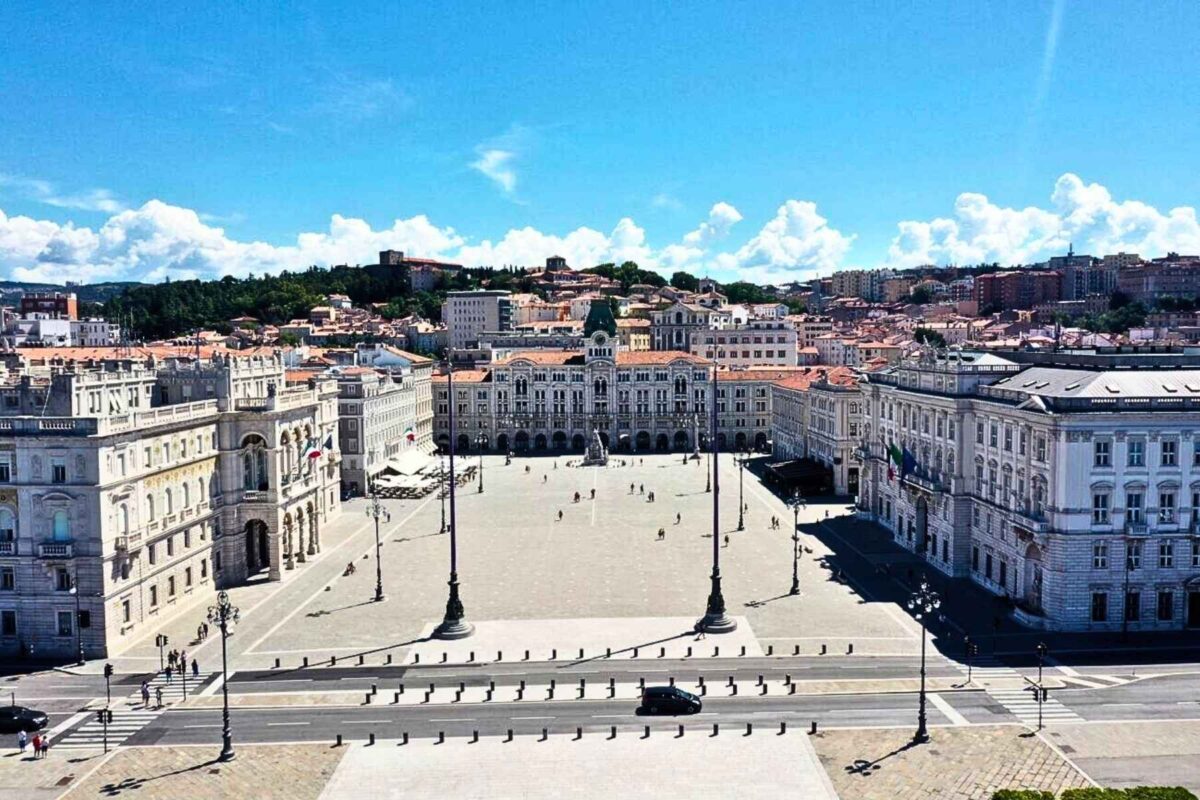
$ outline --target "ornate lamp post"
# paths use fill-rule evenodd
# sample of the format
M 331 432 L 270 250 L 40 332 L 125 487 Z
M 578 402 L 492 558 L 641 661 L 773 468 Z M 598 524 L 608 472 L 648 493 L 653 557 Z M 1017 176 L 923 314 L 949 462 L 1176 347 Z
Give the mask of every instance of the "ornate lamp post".
M 231 605 L 227 592 L 221 590 L 217 597 L 217 604 L 209 607 L 207 619 L 220 630 L 222 646 L 222 675 L 223 715 L 222 750 L 218 757 L 219 761 L 226 762 L 236 758 L 232 743 L 229 707 L 227 675 L 227 639 L 229 626 L 238 621 L 240 612 L 238 608 Z
M 744 531 L 744 477 L 745 465 L 747 458 L 744 452 L 737 458 L 739 466 L 739 502 L 737 531 Z
M 81 601 L 76 568 L 76 574 L 71 577 L 70 593 L 74 595 L 75 605 L 75 623 L 74 625 L 76 634 L 78 659 L 76 663 L 80 666 L 84 665 L 86 661 L 82 639 L 81 612 Z
M 699 424 L 700 416 L 698 412 L 693 413 L 693 453 L 691 458 L 698 461 L 700 458 L 700 437 Z
M 446 509 L 446 475 L 445 458 L 439 455 L 439 496 L 441 504 L 441 525 L 439 533 L 443 534 L 447 532 Z
M 923 576 L 917 589 L 908 600 L 907 607 L 921 624 L 921 648 L 920 681 L 918 727 L 913 739 L 914 743 L 923 743 L 929 740 L 926 722 L 926 690 L 925 686 L 926 670 L 926 618 L 940 608 L 941 600 L 938 594 L 930 588 L 926 578 Z
M 798 491 L 797 492 L 791 503 L 794 516 L 794 522 L 792 534 L 793 550 L 793 559 L 792 582 L 790 594 L 795 595 L 799 594 L 800 590 L 798 571 L 799 549 L 798 520 L 798 516 L 800 508 L 806 508 L 806 503 Z
M 369 497 L 369 504 L 366 509 L 365 513 L 374 520 L 376 567 L 377 578 L 374 601 L 379 603 L 385 599 L 382 586 L 381 553 L 380 522 L 390 522 L 390 513 L 383 505 L 379 497 L 372 487 Z
M 450 555 L 449 593 L 444 619 L 432 634 L 435 638 L 448 639 L 458 639 L 470 636 L 473 632 L 474 626 L 465 621 L 465 610 L 460 598 L 457 565 L 456 515 L 454 462 L 456 446 L 455 423 L 455 399 L 453 391 L 453 368 L 448 358 L 447 368 L 448 388 L 448 420 L 450 433 L 449 442 L 449 511 Z
M 727 616 L 725 603 L 722 592 L 719 563 L 720 541 L 719 506 L 719 455 L 717 447 L 718 440 L 714 433 L 711 437 L 711 465 L 713 497 L 712 526 L 713 564 L 711 576 L 711 589 L 708 598 L 705 616 L 696 623 L 696 629 L 709 633 L 725 633 L 734 631 L 737 626 L 736 621 Z M 714 365 L 710 383 L 711 403 L 711 428 L 715 432 L 717 424 L 716 377 Z
M 486 434 L 480 433 L 476 440 L 476 443 L 479 449 L 479 472 L 478 493 L 483 493 L 484 489 L 483 480 L 484 461 L 483 457 L 484 453 L 484 449 L 488 440 Z

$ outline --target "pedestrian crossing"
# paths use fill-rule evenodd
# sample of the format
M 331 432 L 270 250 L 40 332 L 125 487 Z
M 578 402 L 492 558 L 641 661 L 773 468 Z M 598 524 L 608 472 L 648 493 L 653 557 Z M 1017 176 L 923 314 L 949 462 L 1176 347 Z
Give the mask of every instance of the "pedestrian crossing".
M 1038 722 L 1039 702 L 1030 685 L 1007 688 L 999 688 L 986 685 L 989 681 L 998 679 L 1023 680 L 1019 672 L 990 656 L 976 657 L 969 671 L 966 664 L 955 662 L 955 666 L 965 675 L 969 673 L 973 680 L 984 682 L 985 692 L 1025 725 L 1035 726 Z M 1059 722 L 1083 722 L 1082 718 L 1053 697 L 1047 697 L 1041 704 L 1041 716 L 1043 724 Z
M 217 672 L 201 672 L 196 676 L 187 674 L 186 683 L 177 673 L 169 683 L 163 673 L 156 674 L 148 683 L 150 700 L 148 705 L 143 704 L 140 686 L 123 700 L 115 703 L 113 709 L 113 721 L 108 725 L 107 738 L 109 748 L 117 746 L 147 726 L 170 706 L 184 701 L 185 688 L 188 698 L 198 693 Z M 105 734 L 104 727 L 93 712 L 89 721 L 65 734 L 51 745 L 55 748 L 67 750 L 91 750 L 103 748 Z M 157 704 L 157 691 L 162 688 L 162 707 Z

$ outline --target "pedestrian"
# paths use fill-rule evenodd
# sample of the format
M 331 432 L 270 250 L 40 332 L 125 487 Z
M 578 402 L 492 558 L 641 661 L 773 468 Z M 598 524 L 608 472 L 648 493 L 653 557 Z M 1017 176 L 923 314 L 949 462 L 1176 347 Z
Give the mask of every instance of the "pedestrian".
M 681 523 L 681 514 L 677 512 L 675 523 L 677 525 Z
M 202 626 L 198 625 L 197 629 L 197 633 L 196 640 L 199 641 L 203 641 L 203 631 Z
M 596 492 L 597 491 L 593 488 L 590 492 L 590 498 L 594 500 Z
M 162 708 L 163 704 L 163 691 L 161 685 L 155 688 L 156 708 Z
M 544 484 L 547 483 L 548 477 L 545 473 L 543 476 L 543 482 Z
M 192 669 L 192 674 L 194 678 L 199 678 L 199 667 L 197 659 L 193 658 L 191 663 Z
M 829 511 L 827 510 L 825 510 L 824 516 L 827 520 L 829 517 Z
M 724 546 L 728 548 L 730 541 L 729 536 L 727 533 L 724 537 Z
M 150 700 L 150 691 L 148 682 L 144 680 L 141 685 L 141 694 L 143 706 L 148 708 Z
M 40 757 L 41 735 L 36 732 L 32 740 L 32 747 L 35 759 L 36 758 Z
M 168 665 L 165 671 L 165 680 L 168 685 L 172 683 L 173 669 L 174 669 L 172 665 Z
M 553 469 L 557 470 L 557 464 L 556 459 L 553 463 Z
M 19 731 L 17 740 L 20 753 L 23 755 L 26 750 L 28 742 L 28 734 L 23 730 Z
M 209 625 L 206 621 L 204 624 L 203 622 L 204 636 L 205 640 L 209 636 L 210 630 Z
M 186 651 L 181 651 L 177 665 L 177 672 L 182 675 L 186 670 L 188 662 Z
M 661 527 L 658 530 L 658 540 L 665 540 L 665 528 Z
M 635 484 L 631 482 L 630 486 L 629 487 L 629 494 L 633 495 L 635 487 Z
M 639 485 L 639 492 L 640 496 L 645 494 L 644 485 L 640 484 Z
M 558 521 L 561 521 L 563 518 L 563 512 L 560 508 L 560 510 L 558 510 Z
M 39 749 L 40 757 L 44 758 L 47 757 L 50 747 L 50 739 L 49 734 L 42 736 Z

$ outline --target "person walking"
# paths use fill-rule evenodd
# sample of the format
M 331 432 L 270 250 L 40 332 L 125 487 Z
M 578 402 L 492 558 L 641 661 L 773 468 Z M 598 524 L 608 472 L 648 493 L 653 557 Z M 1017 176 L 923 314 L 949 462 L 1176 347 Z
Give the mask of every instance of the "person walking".
M 44 758 L 48 757 L 50 746 L 50 737 L 49 734 L 42 736 L 39 749 L 40 758 Z
M 640 496 L 645 494 L 644 486 L 643 484 L 639 484 L 639 492 Z
M 635 488 L 635 484 L 631 482 L 631 483 L 629 487 L 629 494 L 633 495 Z
M 728 547 L 730 542 L 729 536 L 727 533 L 724 537 L 724 545 L 726 548 Z
M 199 669 L 198 660 L 194 656 L 191 662 L 192 671 L 192 675 L 195 679 L 199 677 Z
M 590 490 L 590 499 L 595 500 L 596 491 L 594 488 Z
M 163 706 L 163 692 L 161 684 L 160 686 L 156 687 L 155 690 L 156 707 L 161 709 Z
M 660 541 L 665 539 L 665 528 L 661 527 L 658 530 L 658 535 L 657 537 Z
M 557 516 L 558 517 L 558 521 L 562 521 L 563 517 L 563 511 L 560 509 Z
M 169 664 L 165 671 L 165 679 L 167 684 L 170 685 L 172 682 L 173 673 L 174 669 L 172 665 Z
M 28 743 L 28 734 L 23 730 L 18 732 L 17 742 L 20 754 L 22 755 L 25 753 Z
M 32 740 L 32 746 L 34 757 L 36 758 L 40 757 L 41 735 L 37 733 L 35 733 Z
M 678 525 L 681 523 L 681 513 L 677 512 L 676 517 L 675 524 Z
M 141 685 L 141 694 L 143 705 L 143 707 L 148 708 L 150 703 L 150 692 L 149 683 L 144 680 Z

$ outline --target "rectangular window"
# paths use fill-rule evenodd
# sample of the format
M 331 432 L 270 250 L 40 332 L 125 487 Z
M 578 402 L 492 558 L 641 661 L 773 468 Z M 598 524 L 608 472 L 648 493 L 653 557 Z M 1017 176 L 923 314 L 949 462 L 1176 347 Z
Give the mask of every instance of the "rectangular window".
M 0 483 L 7 483 L 11 482 L 12 476 L 12 456 L 9 454 L 0 454 Z
M 9 637 L 13 637 L 17 636 L 17 623 L 16 610 L 0 610 L 0 636 Z
M 1008 452 L 1012 452 L 1013 446 L 1013 432 L 1011 426 L 1005 426 L 1004 431 L 1004 450 Z
M 189 565 L 189 567 L 185 568 L 185 587 L 191 587 L 193 583 L 192 569 Z
M 63 637 L 72 635 L 74 631 L 73 622 L 73 612 L 69 611 L 59 611 L 57 614 L 57 635 Z
M 69 591 L 72 587 L 72 583 L 71 576 L 68 570 L 64 568 L 58 568 L 56 571 L 56 591 Z
M 1093 569 L 1107 569 L 1108 565 L 1108 545 L 1104 542 L 1097 542 L 1093 544 Z
M 0 567 L 0 591 L 15 591 L 15 571 L 14 567 Z
M 1157 612 L 1156 616 L 1159 621 L 1171 621 L 1174 616 L 1174 601 L 1173 592 L 1169 591 L 1159 591 L 1157 595 Z
M 1177 442 L 1170 440 L 1161 442 L 1161 465 L 1164 467 L 1175 467 L 1178 463 Z
M 1047 458 L 1047 443 L 1044 436 L 1038 436 L 1036 440 L 1036 460 L 1043 462 L 1045 462 Z
M 176 584 L 174 576 L 169 576 L 167 580 L 168 593 L 168 597 L 174 597 L 176 593 Z
M 1096 622 L 1107 622 L 1107 593 L 1101 592 L 1093 592 L 1091 598 L 1091 621 Z
M 1110 498 L 1109 493 L 1095 493 L 1093 496 L 1093 507 L 1092 520 L 1093 524 L 1098 525 L 1108 524 L 1109 520 L 1109 502 Z
M 981 445 L 984 443 L 985 427 L 984 422 L 977 422 L 976 439 L 976 443 Z
M 154 565 L 156 562 L 156 544 L 150 544 L 147 548 L 148 561 L 150 565 Z
M 1135 570 L 1141 567 L 1142 546 L 1140 542 L 1132 542 L 1126 541 L 1126 558 L 1127 562 L 1126 566 L 1128 570 Z
M 992 578 L 993 568 L 993 557 L 991 553 L 987 553 L 985 556 L 985 577 L 990 580 Z
M 1145 455 L 1144 451 L 1145 445 L 1144 441 L 1138 440 L 1131 440 L 1128 445 L 1128 452 L 1127 465 L 1130 467 L 1143 467 L 1145 464 Z
M 51 471 L 51 482 L 57 484 L 61 484 L 66 482 L 66 470 L 65 461 L 59 457 L 52 460 Z
M 1002 559 L 999 563 L 999 581 L 1000 586 L 1005 587 L 1007 586 L 1007 562 Z
M 977 572 L 979 569 L 979 550 L 977 546 L 973 546 L 972 551 L 971 564 L 972 570 Z
M 1158 559 L 1160 568 L 1168 568 L 1173 567 L 1173 541 L 1169 540 L 1159 541 L 1158 550 Z
M 989 442 L 990 447 L 994 448 L 998 446 L 998 427 L 995 422 L 990 425 Z
M 1110 442 L 1106 441 L 1096 441 L 1094 444 L 1094 467 L 1106 468 L 1111 466 L 1110 455 Z
M 1140 523 L 1143 518 L 1143 495 L 1139 492 L 1128 492 L 1126 496 L 1126 518 L 1128 522 Z
M 1125 619 L 1128 621 L 1137 621 L 1140 617 L 1140 592 L 1132 591 L 1125 594 Z
M 1160 492 L 1159 501 L 1159 522 L 1167 524 L 1172 524 L 1175 520 L 1175 511 L 1176 497 L 1173 491 Z
M 123 624 L 127 624 L 131 622 L 131 601 L 127 599 L 121 602 Z
M 1200 439 L 1194 440 L 1193 447 L 1193 466 L 1200 467 Z
M 151 608 L 157 607 L 158 603 L 158 595 L 157 586 L 153 585 L 149 587 L 149 604 Z
M 207 579 L 208 574 L 208 570 L 207 566 L 208 564 L 207 559 L 202 559 L 200 562 L 201 580 Z

